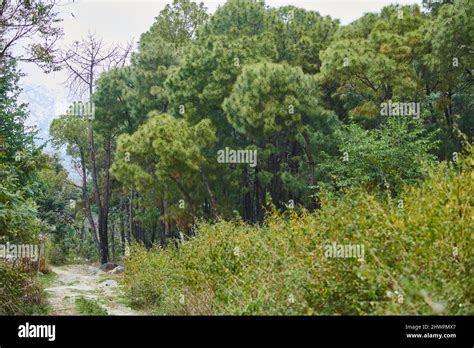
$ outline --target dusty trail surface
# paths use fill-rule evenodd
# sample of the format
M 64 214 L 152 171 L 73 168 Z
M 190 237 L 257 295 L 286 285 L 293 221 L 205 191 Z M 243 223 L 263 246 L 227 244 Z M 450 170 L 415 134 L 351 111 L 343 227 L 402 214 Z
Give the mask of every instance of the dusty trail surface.
M 82 315 L 77 310 L 75 303 L 76 298 L 82 297 L 88 299 L 95 300 L 110 315 L 143 315 L 144 313 L 139 312 L 128 307 L 124 298 L 119 279 L 122 275 L 114 275 L 103 272 L 99 268 L 89 265 L 65 265 L 67 266 L 52 267 L 52 271 L 57 275 L 50 287 L 46 288 L 48 295 L 48 299 L 52 309 L 50 315 Z

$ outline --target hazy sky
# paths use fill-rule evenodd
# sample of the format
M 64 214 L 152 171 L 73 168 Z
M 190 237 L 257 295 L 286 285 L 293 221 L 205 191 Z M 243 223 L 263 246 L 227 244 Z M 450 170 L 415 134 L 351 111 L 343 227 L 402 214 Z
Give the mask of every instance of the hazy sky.
M 60 6 L 59 11 L 65 36 L 60 46 L 82 38 L 90 31 L 95 33 L 102 37 L 105 43 L 123 43 L 132 39 L 136 42 L 142 33 L 148 30 L 155 18 L 170 0 L 140 0 L 136 1 L 128 0 L 75 0 Z M 24 89 L 23 100 L 29 104 L 30 114 L 27 124 L 39 126 L 41 135 L 45 138 L 51 119 L 64 112 L 71 101 L 63 84 L 65 77 L 64 71 L 47 75 L 32 64 L 21 64 L 20 69 L 28 75 L 23 77 L 21 82 Z M 291 5 L 317 11 L 321 14 L 340 19 L 343 24 L 347 24 L 368 12 L 377 12 L 383 7 L 392 3 L 405 4 L 421 4 L 421 0 L 267 0 L 265 4 L 275 7 L 286 5 Z M 210 12 L 214 12 L 219 5 L 224 4 L 226 0 L 202 0 Z

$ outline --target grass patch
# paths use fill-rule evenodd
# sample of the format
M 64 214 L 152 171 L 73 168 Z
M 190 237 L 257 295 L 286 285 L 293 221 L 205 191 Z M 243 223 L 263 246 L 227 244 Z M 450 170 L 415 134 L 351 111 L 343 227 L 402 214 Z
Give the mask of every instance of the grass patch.
M 53 272 L 50 272 L 46 274 L 38 274 L 37 279 L 38 282 L 42 288 L 47 288 L 51 287 L 57 278 L 57 274 Z
M 105 316 L 109 313 L 103 308 L 99 305 L 98 301 L 84 298 L 85 297 L 80 297 L 75 300 L 75 302 L 76 308 L 79 313 L 83 315 L 101 316 Z

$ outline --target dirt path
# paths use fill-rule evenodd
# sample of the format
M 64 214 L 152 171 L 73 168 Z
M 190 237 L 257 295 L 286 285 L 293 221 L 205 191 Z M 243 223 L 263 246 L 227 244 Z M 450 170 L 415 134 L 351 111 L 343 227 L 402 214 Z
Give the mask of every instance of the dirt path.
M 88 265 L 68 265 L 59 267 L 52 267 L 52 271 L 57 275 L 51 286 L 46 289 L 49 296 L 49 300 L 52 310 L 51 315 L 80 315 L 76 308 L 75 302 L 76 298 L 83 297 L 87 299 L 95 300 L 110 315 L 143 315 L 143 314 L 128 307 L 119 284 L 120 275 L 114 275 L 108 274 L 95 267 Z

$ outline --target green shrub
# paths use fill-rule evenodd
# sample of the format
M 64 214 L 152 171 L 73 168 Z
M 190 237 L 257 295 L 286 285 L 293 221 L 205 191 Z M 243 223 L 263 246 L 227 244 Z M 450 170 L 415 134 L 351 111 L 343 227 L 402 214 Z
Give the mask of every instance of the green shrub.
M 40 286 L 36 283 L 35 274 L 26 272 L 14 267 L 7 262 L 0 261 L 0 315 L 22 315 L 47 314 L 47 306 L 44 293 Z
M 108 315 L 107 311 L 100 306 L 97 301 L 89 299 L 87 299 L 83 297 L 80 297 L 75 300 L 75 304 L 78 311 L 83 315 L 104 316 Z
M 419 120 L 399 118 L 389 118 L 379 129 L 366 130 L 355 124 L 345 126 L 336 133 L 340 155 L 340 159 L 328 158 L 319 166 L 320 171 L 330 178 L 331 186 L 342 189 L 355 186 L 361 186 L 370 192 L 380 189 L 390 188 L 392 192 L 399 193 L 405 184 L 413 184 L 423 178 L 424 164 L 431 162 L 436 158 L 429 153 L 440 145 L 434 139 L 435 133 L 427 134 Z
M 12 242 L 25 243 L 34 241 L 41 228 L 41 222 L 37 216 L 37 207 L 34 201 L 27 193 L 32 188 L 22 186 L 16 174 L 12 174 L 13 170 L 12 167 L 8 167 L 0 162 L 0 243 Z
M 443 162 L 429 169 L 427 179 L 418 186 L 405 187 L 396 201 L 389 196 L 369 194 L 361 189 L 350 189 L 341 197 L 322 194 L 322 208 L 314 213 L 290 211 L 282 215 L 271 213 L 263 226 L 250 226 L 240 222 L 220 221 L 214 224 L 199 223 L 197 236 L 181 243 L 179 247 L 156 248 L 149 251 L 135 245 L 126 263 L 125 285 L 129 296 L 137 306 L 152 308 L 157 314 L 179 314 L 284 315 L 299 314 L 340 315 L 364 315 L 433 314 L 460 315 L 473 313 L 473 238 L 474 224 L 472 211 L 473 199 L 473 170 L 474 160 L 472 156 L 456 167 Z M 365 254 L 363 259 L 325 257 L 325 247 L 333 243 L 363 245 Z
M 90 260 L 95 261 L 99 259 L 97 248 L 90 234 L 86 234 L 82 238 L 78 232 L 71 228 L 67 228 L 63 234 L 52 234 L 46 245 L 46 256 L 49 263 L 58 266 L 68 264 L 74 264 L 80 262 L 79 260 Z
M 67 264 L 69 260 L 69 256 L 67 252 L 65 252 L 60 244 L 48 241 L 46 245 L 46 253 L 48 261 L 53 265 L 62 265 Z

